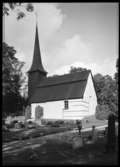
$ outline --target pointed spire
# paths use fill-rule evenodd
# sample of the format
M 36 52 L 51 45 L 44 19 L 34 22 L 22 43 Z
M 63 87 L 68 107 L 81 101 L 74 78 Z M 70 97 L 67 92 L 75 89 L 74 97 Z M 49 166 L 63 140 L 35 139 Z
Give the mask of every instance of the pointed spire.
M 35 38 L 34 51 L 33 60 L 31 68 L 30 68 L 29 72 L 38 71 L 39 69 L 40 72 L 47 73 L 44 69 L 42 63 L 40 49 L 39 42 L 38 31 L 38 27 L 36 22 L 36 34 Z

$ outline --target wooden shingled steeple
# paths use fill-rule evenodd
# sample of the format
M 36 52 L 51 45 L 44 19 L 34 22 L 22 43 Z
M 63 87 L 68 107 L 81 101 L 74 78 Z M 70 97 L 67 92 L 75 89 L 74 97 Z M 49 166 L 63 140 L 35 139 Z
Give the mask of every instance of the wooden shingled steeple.
M 36 24 L 36 33 L 35 37 L 34 52 L 33 59 L 31 69 L 30 67 L 29 73 L 32 72 L 39 71 L 46 74 L 48 72 L 45 71 L 43 66 L 42 63 L 41 55 L 39 42 L 38 31 L 38 27 Z
M 38 31 L 38 27 L 36 23 L 36 31 L 35 40 L 34 49 L 33 58 L 32 65 L 29 71 L 28 72 L 28 98 L 30 99 L 31 97 L 34 93 L 36 89 L 36 87 L 41 81 L 42 80 L 46 77 L 47 73 L 44 69 L 43 64 L 42 66 L 42 62 L 40 50 L 39 40 Z

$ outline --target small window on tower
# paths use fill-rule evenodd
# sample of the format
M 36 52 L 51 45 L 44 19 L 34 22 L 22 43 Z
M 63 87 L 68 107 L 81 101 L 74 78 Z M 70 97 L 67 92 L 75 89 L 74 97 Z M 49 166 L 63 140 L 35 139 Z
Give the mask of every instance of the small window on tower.
M 68 104 L 68 100 L 65 100 L 64 103 L 64 109 L 68 109 L 69 108 Z

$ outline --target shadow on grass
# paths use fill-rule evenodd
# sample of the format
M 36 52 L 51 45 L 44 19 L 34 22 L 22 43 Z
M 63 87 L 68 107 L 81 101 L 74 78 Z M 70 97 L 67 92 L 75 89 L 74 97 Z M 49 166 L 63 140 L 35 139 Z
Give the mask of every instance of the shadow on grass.
M 39 165 L 46 164 L 44 165 L 55 164 L 93 164 L 112 165 L 116 165 L 117 163 L 117 153 L 107 154 L 103 153 L 105 147 L 104 140 L 101 140 L 101 139 L 94 144 L 88 144 L 83 146 L 85 147 L 74 150 L 73 151 L 72 145 L 67 143 L 60 143 L 59 141 L 55 140 L 51 139 L 53 140 L 48 140 L 42 145 L 41 146 L 37 145 L 35 146 L 33 143 L 33 147 L 25 149 L 21 151 L 18 151 L 17 154 L 10 154 L 3 157 L 3 164 L 8 165 Z

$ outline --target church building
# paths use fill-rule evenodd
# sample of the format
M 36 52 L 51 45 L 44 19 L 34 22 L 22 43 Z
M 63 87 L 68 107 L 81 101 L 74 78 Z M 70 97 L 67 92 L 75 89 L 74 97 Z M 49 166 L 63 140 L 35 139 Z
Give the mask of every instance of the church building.
M 47 77 L 47 73 L 43 66 L 41 56 L 40 48 L 39 43 L 38 28 L 36 25 L 36 32 L 34 48 L 34 53 L 33 58 L 32 65 L 28 73 L 28 92 L 29 102 L 31 106 L 31 118 L 35 120 L 35 108 L 39 105 L 43 107 L 43 118 L 48 119 L 64 119 L 62 120 L 69 119 L 76 120 L 84 118 L 86 116 L 93 115 L 95 114 L 95 110 L 97 103 L 97 98 L 94 85 L 92 74 L 90 70 L 68 74 L 52 77 Z

